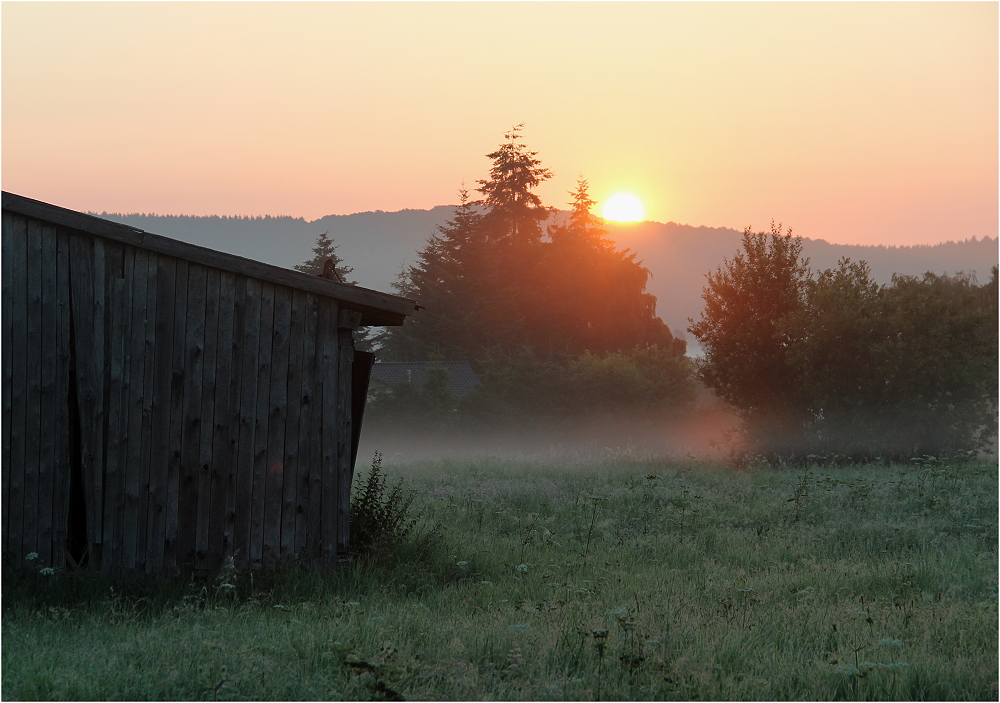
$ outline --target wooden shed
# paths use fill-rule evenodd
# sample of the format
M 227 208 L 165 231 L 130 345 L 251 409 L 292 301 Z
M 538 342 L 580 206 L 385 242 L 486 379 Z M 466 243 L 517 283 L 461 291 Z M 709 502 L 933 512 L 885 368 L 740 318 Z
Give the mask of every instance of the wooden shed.
M 400 325 L 416 308 L 412 301 L 203 248 L 5 192 L 2 196 L 2 357 L 3 379 L 2 480 L 2 549 L 5 566 L 75 568 L 86 563 L 112 573 L 139 572 L 175 575 L 217 570 L 230 561 L 241 570 L 292 559 L 327 568 L 344 563 L 348 556 L 349 497 L 372 356 L 354 350 L 353 331 L 361 326 Z

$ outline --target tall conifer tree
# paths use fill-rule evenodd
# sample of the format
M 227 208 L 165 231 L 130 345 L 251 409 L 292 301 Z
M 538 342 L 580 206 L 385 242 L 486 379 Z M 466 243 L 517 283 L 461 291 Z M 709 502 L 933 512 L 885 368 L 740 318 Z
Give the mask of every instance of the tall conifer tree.
M 540 241 L 543 233 L 542 224 L 549 216 L 549 209 L 543 206 L 539 197 L 532 191 L 542 182 L 552 177 L 552 173 L 547 169 L 541 167 L 541 161 L 536 158 L 537 152 L 529 151 L 521 141 L 523 123 L 514 127 L 504 135 L 505 142 L 495 151 L 487 155 L 493 162 L 489 179 L 477 181 L 481 186 L 477 189 L 484 197 L 480 202 L 486 209 L 484 223 L 492 237 L 500 241 L 506 240 L 515 244 L 534 244 Z
M 521 141 L 521 124 L 504 135 L 506 142 L 489 156 L 493 161 L 489 179 L 478 181 L 483 199 L 471 202 L 463 189 L 454 217 L 438 229 L 413 265 L 402 272 L 396 290 L 425 307 L 401 328 L 390 328 L 382 335 L 384 359 L 418 360 L 440 355 L 450 359 L 482 359 L 488 350 L 510 350 L 526 347 L 543 356 L 579 355 L 585 352 L 630 351 L 637 347 L 656 348 L 683 355 L 684 343 L 673 339 L 665 324 L 655 314 L 655 297 L 645 292 L 649 273 L 629 250 L 619 251 L 607 237 L 602 221 L 590 213 L 594 203 L 582 178 L 573 194 L 573 208 L 565 224 L 549 228 L 550 241 L 544 241 L 543 223 L 551 213 L 532 190 L 552 174 Z
M 417 360 L 440 356 L 452 359 L 475 358 L 489 346 L 502 343 L 503 338 L 516 333 L 517 321 L 504 303 L 504 289 L 510 282 L 504 279 L 496 254 L 497 243 L 489 240 L 479 207 L 468 199 L 468 192 L 463 188 L 453 218 L 439 227 L 418 256 L 418 262 L 403 271 L 394 287 L 399 294 L 417 301 L 424 308 L 402 327 L 386 328 L 381 337 L 384 359 Z
M 536 307 L 532 326 L 547 332 L 549 349 L 574 354 L 585 352 L 629 351 L 637 347 L 660 347 L 683 353 L 684 343 L 673 338 L 665 324 L 655 315 L 655 297 L 645 291 L 650 273 L 629 249 L 618 250 L 600 219 L 591 213 L 595 202 L 590 198 L 588 182 L 581 177 L 572 193 L 571 210 L 564 224 L 550 226 L 548 230 L 551 241 L 546 247 L 539 266 L 538 299 L 544 303 Z
M 319 275 L 323 272 L 326 261 L 332 259 L 337 273 L 341 280 L 346 283 L 356 284 L 347 277 L 353 272 L 353 267 L 343 266 L 342 259 L 335 253 L 338 247 L 329 236 L 328 230 L 318 236 L 316 246 L 312 249 L 314 257 L 293 267 L 295 270 L 312 275 Z

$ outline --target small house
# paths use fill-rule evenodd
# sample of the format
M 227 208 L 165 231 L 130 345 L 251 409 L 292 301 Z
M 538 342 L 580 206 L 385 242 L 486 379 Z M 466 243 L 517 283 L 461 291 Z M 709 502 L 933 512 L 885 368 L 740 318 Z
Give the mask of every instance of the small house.
M 355 351 L 353 331 L 363 326 L 401 325 L 415 309 L 414 301 L 218 252 L 5 192 L 2 196 L 2 357 L 3 381 L 2 480 L 2 548 L 4 564 L 72 569 L 86 564 L 113 573 L 139 572 L 175 575 L 216 571 L 229 562 L 241 569 L 271 566 L 288 559 L 331 568 L 347 561 L 349 546 L 349 500 L 360 429 L 373 355 Z
M 371 376 L 371 390 L 380 389 L 390 391 L 399 386 L 409 384 L 422 388 L 428 379 L 428 369 L 444 370 L 447 374 L 447 390 L 456 398 L 461 398 L 476 390 L 482 385 L 480 380 L 467 361 L 396 362 L 382 362 L 376 361 L 373 366 Z

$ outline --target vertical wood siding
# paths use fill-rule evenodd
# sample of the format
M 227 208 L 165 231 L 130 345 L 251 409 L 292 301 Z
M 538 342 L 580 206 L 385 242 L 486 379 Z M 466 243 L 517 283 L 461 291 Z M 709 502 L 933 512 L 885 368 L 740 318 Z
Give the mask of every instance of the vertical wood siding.
M 3 503 L 5 531 L 3 535 L 4 553 L 15 552 L 20 558 L 23 528 L 24 478 L 26 457 L 25 448 L 25 422 L 27 403 L 27 325 L 26 314 L 12 314 L 4 319 L 3 334 L 8 335 L 3 341 L 3 348 L 11 347 L 11 356 L 9 370 L 5 367 L 3 380 L 6 386 L 9 377 L 10 389 L 5 387 L 3 393 L 5 406 L 9 396 L 10 412 L 5 414 L 3 443 L 4 469 Z M 27 252 L 27 228 L 24 219 L 12 218 L 3 216 L 3 236 L 2 251 L 5 265 L 10 261 L 11 277 L 4 276 L 4 290 L 10 289 L 11 311 L 26 310 L 27 299 L 26 276 L 14 276 L 13 271 L 26 270 Z
M 351 368 L 354 344 L 349 330 L 338 327 L 340 310 L 335 299 L 52 225 L 7 211 L 3 213 L 2 350 L 2 536 L 4 561 L 25 567 L 73 567 L 73 553 L 115 575 L 137 570 L 171 574 L 218 570 L 230 563 L 242 569 L 297 559 L 330 567 L 347 559 L 351 460 Z M 32 551 L 39 555 L 33 564 L 24 559 Z

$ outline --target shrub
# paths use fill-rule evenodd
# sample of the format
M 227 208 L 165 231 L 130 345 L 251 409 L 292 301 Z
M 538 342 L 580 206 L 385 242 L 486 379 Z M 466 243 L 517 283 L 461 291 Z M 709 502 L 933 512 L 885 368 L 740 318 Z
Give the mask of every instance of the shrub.
M 422 535 L 417 534 L 416 530 L 424 511 L 411 512 L 416 492 L 404 490 L 402 479 L 398 480 L 389 488 L 381 467 L 381 453 L 376 452 L 367 477 L 358 477 L 355 482 L 355 494 L 352 498 L 350 510 L 350 536 L 352 561 L 365 561 L 375 563 L 408 558 L 423 558 L 439 538 L 439 526 L 435 526 Z

